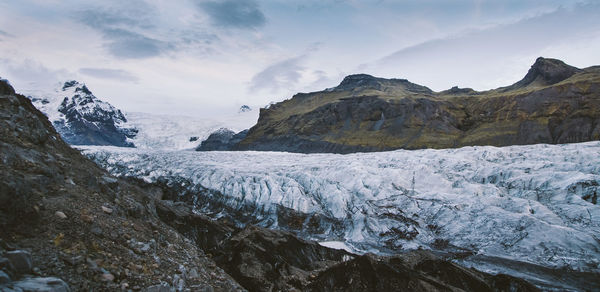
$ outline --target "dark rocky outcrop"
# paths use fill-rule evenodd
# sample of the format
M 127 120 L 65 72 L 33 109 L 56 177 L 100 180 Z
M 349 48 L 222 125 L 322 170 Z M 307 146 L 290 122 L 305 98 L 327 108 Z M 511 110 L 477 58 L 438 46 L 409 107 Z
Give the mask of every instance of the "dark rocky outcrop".
M 224 151 L 233 150 L 235 146 L 244 138 L 245 138 L 249 130 L 245 130 L 238 133 L 236 133 L 226 128 L 222 128 L 210 134 L 206 140 L 202 141 L 200 145 L 195 149 L 198 151 Z
M 561 61 L 556 59 L 551 59 L 539 57 L 531 67 L 526 75 L 523 79 L 508 87 L 501 89 L 507 91 L 522 88 L 529 86 L 547 86 L 555 84 L 569 78 L 577 73 L 582 71 L 581 69 L 568 65 Z
M 2 95 L 6 95 L 15 94 L 14 88 L 12 87 L 8 81 L 1 78 L 0 79 L 0 94 Z
M 348 76 L 336 87 L 318 92 L 297 94 L 292 98 L 261 110 L 258 123 L 248 131 L 247 137 L 230 149 L 302 152 L 326 152 L 343 153 L 400 149 L 449 148 L 476 145 L 504 146 L 543 143 L 557 144 L 600 140 L 600 67 L 576 68 L 554 59 L 538 58 L 525 77 L 518 82 L 510 86 L 482 92 L 455 87 L 441 92 L 434 92 L 425 87 L 400 79 L 384 79 L 362 74 Z

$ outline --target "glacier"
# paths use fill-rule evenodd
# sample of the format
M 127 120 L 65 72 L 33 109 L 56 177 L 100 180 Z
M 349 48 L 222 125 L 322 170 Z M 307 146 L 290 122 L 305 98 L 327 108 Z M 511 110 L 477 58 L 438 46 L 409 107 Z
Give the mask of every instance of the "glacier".
M 409 249 L 428 249 L 463 254 L 457 261 L 492 272 L 505 271 L 518 263 L 538 265 L 549 268 L 594 273 L 600 273 L 600 210 L 596 199 L 600 191 L 600 141 L 576 144 L 512 146 L 508 147 L 478 146 L 439 150 L 401 150 L 386 152 L 345 154 L 304 154 L 277 152 L 209 152 L 175 151 L 97 146 L 78 147 L 84 154 L 115 175 L 142 179 L 149 183 L 164 182 L 193 193 L 198 211 L 211 211 L 217 216 L 224 216 L 229 212 L 244 212 L 256 224 L 293 231 L 304 237 L 349 248 L 355 251 L 389 254 Z M 512 263 L 504 267 L 482 263 L 482 258 L 503 259 Z
M 237 113 L 229 114 L 214 118 L 200 117 L 195 117 L 176 115 L 163 115 L 147 113 L 131 112 L 126 112 L 125 114 L 128 120 L 128 124 L 138 130 L 137 135 L 129 140 L 138 148 L 148 149 L 187 150 L 194 149 L 211 134 L 215 131 L 221 128 L 226 128 L 238 132 L 252 127 L 258 119 L 258 111 L 247 110 Z

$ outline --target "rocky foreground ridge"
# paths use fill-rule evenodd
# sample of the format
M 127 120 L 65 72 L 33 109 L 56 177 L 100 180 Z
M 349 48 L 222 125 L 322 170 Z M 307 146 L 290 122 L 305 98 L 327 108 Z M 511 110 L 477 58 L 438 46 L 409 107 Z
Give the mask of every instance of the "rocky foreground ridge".
M 258 150 L 300 152 L 305 153 L 324 152 L 343 153 L 399 149 L 448 148 L 477 145 L 505 146 L 543 143 L 558 144 L 600 140 L 600 65 L 582 69 L 570 66 L 559 60 L 539 57 L 523 79 L 512 85 L 488 91 L 479 92 L 469 88 L 454 88 L 440 92 L 435 92 L 424 86 L 414 84 L 404 79 L 384 79 L 362 74 L 348 76 L 336 87 L 317 92 L 297 94 L 290 99 L 261 110 L 258 123 L 250 129 L 244 139 L 230 146 L 229 150 Z
M 505 275 L 491 275 L 461 267 L 427 252 L 414 252 L 390 258 L 382 258 L 371 255 L 358 256 L 299 239 L 290 233 L 249 226 L 242 228 L 223 220 L 217 221 L 192 211 L 192 207 L 185 200 L 176 202 L 180 195 L 168 187 L 118 179 L 98 167 L 64 142 L 45 116 L 34 107 L 29 99 L 19 94 L 5 81 L 0 81 L 0 215 L 0 291 L 116 291 L 242 291 L 246 289 L 253 291 L 411 291 L 537 291 L 535 287 L 525 281 Z

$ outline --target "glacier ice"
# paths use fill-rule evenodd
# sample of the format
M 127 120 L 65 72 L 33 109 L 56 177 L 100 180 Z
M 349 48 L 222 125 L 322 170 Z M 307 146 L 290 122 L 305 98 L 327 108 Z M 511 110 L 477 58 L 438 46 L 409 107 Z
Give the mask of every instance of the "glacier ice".
M 232 210 L 250 207 L 259 224 L 273 228 L 295 229 L 282 219 L 282 210 L 287 210 L 303 220 L 294 228 L 303 236 L 327 242 L 342 242 L 356 250 L 390 253 L 404 249 L 422 248 L 439 250 L 457 247 L 472 254 L 522 261 L 555 268 L 565 268 L 596 273 L 600 271 L 600 209 L 597 204 L 597 197 L 600 192 L 600 141 L 576 144 L 497 147 L 480 146 L 441 150 L 402 150 L 375 153 L 335 154 L 300 154 L 276 152 L 204 152 L 127 149 L 114 147 L 80 147 L 82 152 L 115 175 L 138 177 L 150 182 L 165 181 L 182 184 L 189 189 L 198 190 L 197 197 L 208 196 L 218 200 Z
M 152 114 L 148 113 L 128 112 L 126 114 L 129 125 L 138 129 L 138 133 L 134 138 L 130 140 L 137 148 L 152 149 L 162 149 L 177 150 L 194 149 L 211 134 L 215 131 L 221 128 L 227 128 L 235 132 L 238 132 L 249 128 L 256 123 L 258 116 L 257 111 L 246 111 L 229 115 L 224 115 L 218 118 L 210 118 Z M 190 139 L 190 137 L 197 137 L 197 139 Z

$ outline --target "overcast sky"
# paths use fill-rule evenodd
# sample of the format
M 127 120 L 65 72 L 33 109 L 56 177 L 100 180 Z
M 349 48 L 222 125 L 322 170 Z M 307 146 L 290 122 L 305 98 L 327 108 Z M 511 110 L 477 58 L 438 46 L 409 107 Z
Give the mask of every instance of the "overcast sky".
M 484 0 L 399 0 L 395 1 L 291 0 L 126 0 L 105 1 L 59 0 L 0 0 L 0 77 L 8 79 L 19 92 L 52 88 L 58 82 L 73 79 L 85 82 L 95 95 L 126 111 L 134 111 L 205 116 L 234 112 L 243 104 L 258 108 L 270 102 L 290 98 L 294 93 L 320 90 L 337 85 L 346 74 L 363 73 L 392 78 L 404 78 L 439 91 L 455 85 L 483 90 L 511 84 L 522 78 L 538 56 L 558 58 L 574 66 L 583 67 L 600 64 L 600 1 Z

